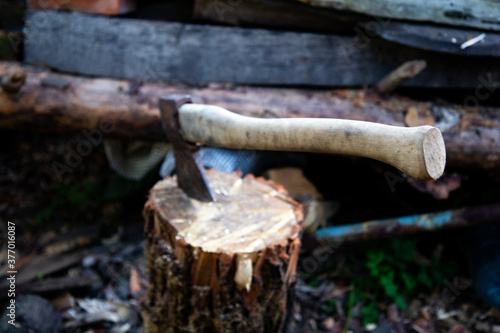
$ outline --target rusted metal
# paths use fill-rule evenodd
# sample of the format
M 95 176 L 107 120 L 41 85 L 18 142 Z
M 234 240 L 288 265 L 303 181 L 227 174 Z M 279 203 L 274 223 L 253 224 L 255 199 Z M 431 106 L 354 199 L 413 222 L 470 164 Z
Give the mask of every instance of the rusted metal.
M 214 196 L 209 186 L 200 157 L 198 153 L 198 147 L 185 141 L 180 132 L 180 128 L 178 120 L 178 110 L 181 105 L 192 102 L 190 96 L 186 95 L 169 95 L 168 97 L 160 99 L 160 111 L 162 123 L 165 130 L 168 141 L 172 144 L 174 153 L 176 166 L 177 182 L 180 188 L 184 190 L 188 196 L 201 201 L 208 202 L 214 201 Z
M 316 233 L 317 239 L 332 240 L 341 242 L 350 241 L 355 241 L 380 238 L 424 232 L 433 231 L 449 228 L 469 226 L 496 222 L 500 222 L 500 203 L 481 206 L 417 215 L 370 221 L 348 225 L 335 226 L 319 229 Z

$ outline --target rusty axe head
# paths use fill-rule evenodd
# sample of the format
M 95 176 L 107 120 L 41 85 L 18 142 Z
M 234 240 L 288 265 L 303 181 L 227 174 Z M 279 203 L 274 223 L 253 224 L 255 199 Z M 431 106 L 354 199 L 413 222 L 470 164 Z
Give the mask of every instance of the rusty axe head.
M 186 103 L 191 103 L 191 96 L 175 94 L 160 99 L 160 111 L 162 123 L 165 130 L 168 141 L 172 144 L 175 158 L 177 181 L 180 188 L 184 190 L 186 194 L 195 199 L 206 202 L 214 201 L 214 196 L 209 186 L 200 157 L 198 153 L 199 147 L 184 140 L 180 130 L 178 118 L 178 111 L 181 106 Z

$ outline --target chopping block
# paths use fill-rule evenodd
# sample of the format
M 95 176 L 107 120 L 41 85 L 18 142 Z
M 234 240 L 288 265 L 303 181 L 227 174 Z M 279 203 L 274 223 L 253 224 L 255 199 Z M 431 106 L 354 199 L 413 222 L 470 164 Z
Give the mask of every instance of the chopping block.
M 226 173 L 209 169 L 206 176 L 214 195 L 215 202 L 203 202 L 190 197 L 178 187 L 175 175 L 159 182 L 152 189 L 144 210 L 146 241 L 145 254 L 149 277 L 149 292 L 142 306 L 146 332 L 278 332 L 283 330 L 288 320 L 287 315 L 293 299 L 293 288 L 300 244 L 302 209 L 299 204 L 287 196 L 283 189 L 272 182 L 249 175 L 243 178 L 239 173 Z

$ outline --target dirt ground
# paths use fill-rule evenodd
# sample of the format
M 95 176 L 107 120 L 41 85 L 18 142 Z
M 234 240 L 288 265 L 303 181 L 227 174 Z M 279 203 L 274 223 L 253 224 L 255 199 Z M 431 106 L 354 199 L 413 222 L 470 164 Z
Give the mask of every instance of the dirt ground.
M 119 176 L 110 169 L 102 146 L 98 146 L 60 179 L 54 169 L 54 162 L 65 162 L 66 147 L 76 144 L 78 137 L 71 139 L 39 134 L 4 131 L 0 133 L 3 142 L 0 154 L 0 213 L 2 238 L 0 294 L 3 304 L 7 306 L 9 285 L 6 281 L 8 266 L 7 240 L 9 221 L 16 227 L 15 251 L 17 320 L 25 328 L 16 328 L 8 324 L 8 310 L 2 317 L 1 332 L 143 332 L 139 305 L 147 290 L 147 280 L 143 258 L 142 211 L 149 190 L 159 178 L 157 167 L 141 181 L 130 181 Z M 470 277 L 467 246 L 464 238 L 468 228 L 427 234 L 346 244 L 317 243 L 310 234 L 304 236 L 292 316 L 287 331 L 292 332 L 500 332 L 500 311 L 489 306 L 477 297 Z M 357 160 L 321 157 L 322 164 L 313 158 L 304 171 L 328 200 L 339 202 L 341 209 L 328 220 L 328 224 L 342 224 L 392 216 L 399 216 L 492 202 L 499 197 L 498 183 L 476 174 L 459 174 L 460 184 L 445 200 L 436 200 L 429 191 L 421 191 L 407 182 L 401 183 L 394 192 L 388 187 L 377 163 Z M 341 179 L 335 179 L 329 170 L 332 163 L 343 172 Z

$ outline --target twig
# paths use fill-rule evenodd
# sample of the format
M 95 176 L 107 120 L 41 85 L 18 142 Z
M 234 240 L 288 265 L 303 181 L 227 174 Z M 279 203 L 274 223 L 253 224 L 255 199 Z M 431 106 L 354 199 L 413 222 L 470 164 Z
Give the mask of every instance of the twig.
M 400 66 L 391 72 L 377 83 L 375 87 L 380 93 L 387 93 L 395 89 L 409 79 L 414 77 L 420 73 L 425 69 L 427 64 L 425 60 L 412 60 L 404 63 Z
M 351 325 L 352 318 L 353 316 L 353 312 L 355 297 L 355 286 L 353 286 L 352 290 L 349 297 L 348 310 L 348 317 L 347 315 L 346 323 L 343 329 L 342 333 L 347 333 Z

